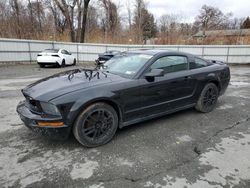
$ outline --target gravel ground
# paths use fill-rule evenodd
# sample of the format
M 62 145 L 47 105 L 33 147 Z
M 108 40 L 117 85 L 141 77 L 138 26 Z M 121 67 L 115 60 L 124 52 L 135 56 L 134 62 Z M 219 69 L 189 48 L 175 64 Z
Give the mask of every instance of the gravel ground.
M 232 79 L 229 87 L 224 96 L 220 97 L 216 108 L 213 112 L 205 114 L 199 113 L 192 109 L 187 110 L 135 125 L 119 130 L 114 139 L 109 143 L 100 147 L 91 149 L 83 148 L 72 136 L 69 140 L 62 142 L 50 141 L 33 133 L 23 125 L 15 111 L 17 103 L 23 99 L 20 89 L 40 78 L 68 69 L 72 69 L 76 67 L 58 68 L 49 68 L 41 69 L 36 65 L 0 65 L 0 174 L 0 187 L 88 187 L 92 188 L 129 187 L 206 187 L 250 187 L 250 85 L 250 67 L 235 66 L 231 67 Z M 87 65 L 81 64 L 77 67 L 82 67 Z

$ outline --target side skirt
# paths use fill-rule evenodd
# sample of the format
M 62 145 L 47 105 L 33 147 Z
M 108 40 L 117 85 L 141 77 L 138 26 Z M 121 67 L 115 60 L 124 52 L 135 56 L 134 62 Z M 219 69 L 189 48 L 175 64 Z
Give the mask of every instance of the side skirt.
M 129 121 L 120 123 L 120 127 L 119 125 L 120 128 L 131 125 L 137 123 L 152 119 L 166 115 L 171 114 L 175 112 L 190 108 L 194 107 L 195 105 L 195 103 L 188 105 L 182 107 L 176 108 L 172 110 L 166 111 L 160 113 L 154 114 L 141 118 L 134 119 Z

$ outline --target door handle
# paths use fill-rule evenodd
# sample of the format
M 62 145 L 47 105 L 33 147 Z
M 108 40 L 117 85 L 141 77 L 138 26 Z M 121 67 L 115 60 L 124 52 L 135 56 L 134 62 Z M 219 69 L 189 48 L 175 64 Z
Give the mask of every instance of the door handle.
M 191 79 L 193 77 L 189 76 L 186 76 L 183 78 L 187 79 Z

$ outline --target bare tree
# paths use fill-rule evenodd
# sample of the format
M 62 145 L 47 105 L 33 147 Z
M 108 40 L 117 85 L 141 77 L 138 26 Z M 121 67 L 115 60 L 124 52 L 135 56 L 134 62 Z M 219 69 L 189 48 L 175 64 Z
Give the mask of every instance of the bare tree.
M 42 4 L 39 0 L 36 0 L 35 5 L 36 3 L 36 9 L 37 17 L 39 25 L 39 32 L 42 32 L 42 20 L 44 15 L 44 11 L 42 10 L 44 10 Z
M 85 42 L 85 37 L 86 27 L 87 21 L 88 9 L 90 0 L 84 0 L 83 14 L 82 19 L 81 31 L 80 40 L 81 43 Z
M 32 5 L 31 0 L 28 0 L 28 6 L 30 21 L 31 25 L 34 26 L 34 17 Z M 34 33 L 34 27 L 31 27 L 31 28 Z
M 242 24 L 241 22 L 241 28 L 244 29 L 249 29 L 250 27 L 250 19 L 248 16 L 243 22 Z
M 80 41 L 81 26 L 82 22 L 82 14 L 83 10 L 82 8 L 83 0 L 78 0 L 76 1 L 77 9 L 77 26 L 76 37 L 76 41 Z
M 18 38 L 22 38 L 21 31 L 20 16 L 21 18 L 20 7 L 20 2 L 17 0 L 11 0 L 10 3 L 11 6 L 13 11 L 13 17 L 15 21 L 15 28 L 16 34 Z
M 98 24 L 98 12 L 97 14 L 98 10 L 95 7 L 91 6 L 89 6 L 88 11 L 86 27 L 85 41 L 86 40 L 92 37 L 93 38 L 98 38 L 99 33 L 100 29 L 100 26 Z
M 119 20 L 118 9 L 116 5 L 110 0 L 101 0 L 101 5 L 104 10 L 104 16 L 101 18 L 103 19 L 102 22 L 105 33 L 108 34 L 109 34 L 110 32 L 111 36 L 114 36 L 119 26 Z
M 205 32 L 206 30 L 215 29 L 220 29 L 225 27 L 225 23 L 231 15 L 231 13 L 225 14 L 222 11 L 215 7 L 211 6 L 203 5 L 200 11 L 200 13 L 196 18 L 195 24 L 200 28 L 202 28 L 203 32 L 204 37 L 205 36 Z
M 0 37 L 49 40 L 54 36 L 54 40 L 64 41 L 68 40 L 82 42 L 100 42 L 121 43 L 132 43 L 130 42 L 140 43 L 157 36 L 156 43 L 167 44 L 191 44 L 200 43 L 201 41 L 190 37 L 199 30 L 205 31 L 215 29 L 240 29 L 249 27 L 249 19 L 233 18 L 231 14 L 225 14 L 217 8 L 204 5 L 201 9 L 194 23 L 183 23 L 179 15 L 174 14 L 161 16 L 158 22 L 158 28 L 156 24 L 154 17 L 147 8 L 146 0 L 126 0 L 122 8 L 125 8 L 125 15 L 123 15 L 124 11 L 120 11 L 120 4 L 113 0 L 97 0 L 95 4 L 90 4 L 91 0 L 28 0 L 24 1 L 20 0 L 0 0 Z M 204 44 L 212 43 L 216 43 L 216 37 L 212 38 L 207 37 L 206 40 L 202 40 Z M 229 40 L 226 36 L 224 40 L 228 44 L 235 44 L 239 41 L 234 42 L 235 37 Z M 240 35 L 242 41 L 244 36 Z
M 41 34 L 43 30 L 43 22 L 45 18 L 44 5 L 41 1 L 38 0 L 34 1 L 28 0 L 28 4 L 27 6 L 29 18 L 30 22 L 33 27 L 30 27 L 31 32 L 34 33 L 39 32 Z
M 126 1 L 127 14 L 128 16 L 129 30 L 131 30 L 132 22 L 132 14 L 131 5 L 131 1 L 129 0 Z
M 143 40 L 142 31 L 143 16 L 142 14 L 143 8 L 144 10 L 146 6 L 144 1 L 142 0 L 136 0 L 135 4 L 134 19 L 134 24 L 136 32 L 137 37 L 136 40 L 138 42 Z
M 66 25 L 66 20 L 65 18 L 58 9 L 58 7 L 54 5 L 53 1 L 48 1 L 48 7 L 51 12 L 52 13 L 54 22 L 55 30 L 61 34 L 65 31 Z
M 169 40 L 173 40 L 173 36 L 171 35 L 176 34 L 176 28 L 178 20 L 178 15 L 172 14 L 166 14 L 161 16 L 159 21 L 160 23 L 160 30 L 162 34 L 163 42 L 164 43 L 171 44 L 171 41 Z
M 76 4 L 76 0 L 73 0 L 73 2 L 67 3 L 66 0 L 54 0 L 55 3 L 58 7 L 64 16 L 68 25 L 68 29 L 69 27 L 71 41 L 73 42 L 75 41 L 75 37 L 74 22 L 74 16 L 73 18 L 74 13 L 72 12 L 74 12 L 74 8 Z
M 142 0 L 136 0 L 134 18 L 134 22 L 133 24 L 135 28 L 137 35 L 137 42 L 141 42 L 143 41 L 145 42 L 146 40 L 151 38 L 155 36 L 157 31 L 157 29 L 153 14 L 151 14 L 148 10 L 144 1 Z

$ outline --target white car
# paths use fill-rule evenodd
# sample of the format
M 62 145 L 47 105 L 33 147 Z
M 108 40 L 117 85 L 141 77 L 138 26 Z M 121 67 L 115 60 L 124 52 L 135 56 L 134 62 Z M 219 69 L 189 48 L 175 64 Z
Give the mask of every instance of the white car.
M 76 58 L 70 53 L 67 50 L 63 49 L 46 49 L 37 55 L 37 62 L 40 66 L 41 67 L 45 67 L 45 65 L 54 65 L 52 64 L 58 65 L 62 67 L 64 67 L 67 65 L 75 65 L 76 63 Z

